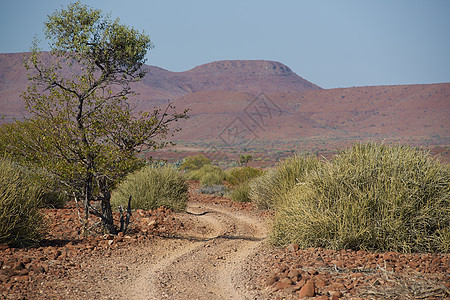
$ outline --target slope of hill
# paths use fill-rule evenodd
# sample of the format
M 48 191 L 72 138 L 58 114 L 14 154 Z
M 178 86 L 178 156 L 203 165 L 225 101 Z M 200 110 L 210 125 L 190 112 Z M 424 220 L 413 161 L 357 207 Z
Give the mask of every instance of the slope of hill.
M 355 141 L 374 139 L 392 142 L 405 142 L 416 145 L 444 145 L 444 151 L 450 143 L 450 83 L 415 85 L 359 87 L 324 90 L 300 77 L 283 64 L 271 61 L 256 60 L 211 62 L 184 72 L 171 72 L 155 66 L 146 66 L 149 72 L 143 80 L 133 87 L 141 94 L 130 100 L 136 109 L 145 111 L 173 100 L 178 109 L 191 108 L 191 118 L 179 123 L 183 130 L 172 138 L 198 150 L 212 143 L 222 148 L 249 149 L 264 150 L 281 147 L 288 151 L 334 148 Z M 19 94 L 26 89 L 27 82 L 25 69 L 22 65 L 23 53 L 0 54 L 0 114 L 5 116 L 3 123 L 23 116 L 25 106 Z

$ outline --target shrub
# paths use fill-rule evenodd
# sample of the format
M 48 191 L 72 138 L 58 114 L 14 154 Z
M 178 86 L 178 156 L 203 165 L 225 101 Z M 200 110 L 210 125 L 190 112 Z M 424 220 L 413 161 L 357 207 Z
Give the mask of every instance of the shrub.
M 278 206 L 279 202 L 283 200 L 285 195 L 299 182 L 303 182 L 308 175 L 308 173 L 320 167 L 321 163 L 316 157 L 310 156 L 294 156 L 282 162 L 276 167 L 276 169 L 268 171 L 266 174 L 252 181 L 249 193 L 251 200 L 261 208 L 268 209 L 272 209 Z
M 196 190 L 197 193 L 206 194 L 211 194 L 222 197 L 223 196 L 227 193 L 227 190 L 225 186 L 221 185 L 213 185 L 211 186 L 205 186 L 200 188 Z
M 321 168 L 311 172 L 302 184 L 298 184 L 291 192 L 284 196 L 286 202 L 278 209 L 271 235 L 272 243 L 278 245 L 297 243 L 303 248 L 312 247 L 322 247 L 334 249 L 344 248 L 410 252 L 415 251 L 437 251 L 448 252 L 450 248 L 450 167 L 430 158 L 425 152 L 406 146 L 388 146 L 370 143 L 355 145 L 337 156 Z
M 231 200 L 235 201 L 236 202 L 250 202 L 251 200 L 250 196 L 249 195 L 250 190 L 250 186 L 249 182 L 246 182 L 239 185 L 234 188 L 230 195 Z
M 197 180 L 199 181 L 201 185 L 206 186 L 221 185 L 223 182 L 227 177 L 226 173 L 219 167 L 218 166 L 210 165 L 204 165 L 204 166 L 197 170 L 192 171 L 188 173 L 187 174 L 188 178 L 192 180 Z
M 177 172 L 177 170 L 169 165 L 159 167 L 147 166 L 138 171 L 127 176 L 123 182 L 113 191 L 111 199 L 113 207 L 121 206 L 126 207 L 130 196 L 132 197 L 131 206 L 135 209 L 140 209 L 149 210 L 158 208 L 162 206 L 176 210 L 181 210 L 185 208 L 188 200 L 188 187 L 183 175 Z
M 37 242 L 45 235 L 47 227 L 43 217 L 38 210 L 40 203 L 41 187 L 35 184 L 28 174 L 21 169 L 18 165 L 5 158 L 0 158 L 0 243 L 4 243 L 16 246 L 27 246 Z
M 240 168 L 236 168 L 232 169 L 229 173 L 229 179 L 228 179 L 232 185 L 238 185 L 249 181 L 254 178 L 261 176 L 264 172 L 262 170 L 251 167 L 244 167 Z
M 211 162 L 211 160 L 207 158 L 203 155 L 197 155 L 189 157 L 188 157 L 184 159 L 180 166 L 180 169 L 188 171 L 197 170 L 204 166 L 205 165 L 209 165 Z

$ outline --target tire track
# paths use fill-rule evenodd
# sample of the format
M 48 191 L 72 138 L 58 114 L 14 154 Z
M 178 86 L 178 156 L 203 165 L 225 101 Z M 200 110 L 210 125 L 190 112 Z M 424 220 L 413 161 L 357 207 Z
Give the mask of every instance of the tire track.
M 176 237 L 170 241 L 164 241 L 168 246 L 176 241 L 178 245 L 171 245 L 168 252 L 163 245 L 161 253 L 153 258 L 149 264 L 145 265 L 139 275 L 133 283 L 127 295 L 134 299 L 246 299 L 252 297 L 251 292 L 245 289 L 245 282 L 237 279 L 243 264 L 256 250 L 265 238 L 267 231 L 265 224 L 256 217 L 216 205 L 200 203 L 189 203 L 187 213 L 179 214 L 179 218 L 185 222 L 194 224 L 193 231 Z

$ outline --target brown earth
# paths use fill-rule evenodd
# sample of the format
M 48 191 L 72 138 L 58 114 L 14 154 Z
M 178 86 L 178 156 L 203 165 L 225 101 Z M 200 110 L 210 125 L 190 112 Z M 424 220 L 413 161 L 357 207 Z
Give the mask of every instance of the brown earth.
M 268 229 L 271 216 L 268 212 L 258 210 L 251 204 L 234 203 L 225 198 L 198 194 L 194 191 L 199 184 L 191 183 L 190 200 L 186 212 L 173 212 L 163 209 L 152 211 L 139 210 L 133 213 L 133 221 L 130 231 L 124 236 L 92 236 L 82 239 L 77 235 L 80 227 L 75 206 L 71 202 L 64 209 L 48 209 L 42 210 L 51 223 L 49 236 L 40 245 L 27 249 L 16 249 L 0 244 L 0 299 L 6 299 L 297 299 L 309 295 L 321 299 L 450 299 L 450 255 L 423 253 L 409 254 L 343 250 L 337 251 L 322 249 L 298 249 L 298 245 L 291 245 L 285 248 L 272 248 L 267 242 Z

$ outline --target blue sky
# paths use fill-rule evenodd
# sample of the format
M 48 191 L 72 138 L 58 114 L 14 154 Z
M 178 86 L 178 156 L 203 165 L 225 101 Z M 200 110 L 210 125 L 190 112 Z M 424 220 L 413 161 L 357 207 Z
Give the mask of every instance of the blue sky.
M 121 22 L 142 31 L 150 36 L 156 47 L 149 52 L 147 64 L 158 66 L 171 71 L 184 71 L 205 63 L 227 59 L 257 59 L 274 60 L 284 63 L 300 76 L 324 88 L 383 85 L 450 82 L 450 0 L 312 0 L 308 1 L 282 0 L 277 1 L 255 0 L 176 0 L 81 0 L 81 2 L 120 18 Z M 34 35 L 42 36 L 43 23 L 48 15 L 71 2 L 62 0 L 0 0 L 0 53 L 28 51 Z

